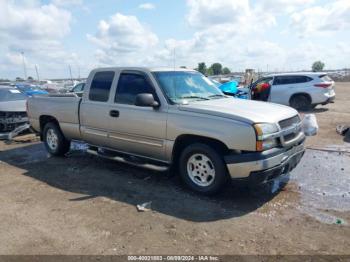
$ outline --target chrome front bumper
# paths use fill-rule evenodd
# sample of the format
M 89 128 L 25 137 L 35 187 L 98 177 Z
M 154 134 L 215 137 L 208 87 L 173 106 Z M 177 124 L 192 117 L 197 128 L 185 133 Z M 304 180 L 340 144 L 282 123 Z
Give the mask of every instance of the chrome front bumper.
M 304 146 L 304 142 L 301 143 L 287 150 L 282 148 L 283 149 L 277 149 L 277 148 L 262 152 L 234 155 L 226 156 L 225 159 L 229 173 L 232 179 L 241 179 L 248 178 L 252 175 L 257 176 L 261 173 L 261 176 L 265 176 L 267 178 L 261 180 L 265 180 L 272 176 L 277 176 L 290 171 L 292 169 L 298 164 L 305 151 Z

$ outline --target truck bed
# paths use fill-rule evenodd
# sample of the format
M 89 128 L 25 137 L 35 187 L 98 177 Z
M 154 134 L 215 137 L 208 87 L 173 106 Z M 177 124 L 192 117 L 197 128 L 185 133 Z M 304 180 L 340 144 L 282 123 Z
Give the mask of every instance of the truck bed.
M 79 116 L 79 109 L 81 98 L 73 94 L 51 94 L 46 96 L 34 96 L 28 99 L 28 114 L 29 120 L 33 127 L 36 131 L 41 132 L 40 119 L 48 116 L 53 117 L 57 120 L 64 135 L 69 139 L 80 139 Z

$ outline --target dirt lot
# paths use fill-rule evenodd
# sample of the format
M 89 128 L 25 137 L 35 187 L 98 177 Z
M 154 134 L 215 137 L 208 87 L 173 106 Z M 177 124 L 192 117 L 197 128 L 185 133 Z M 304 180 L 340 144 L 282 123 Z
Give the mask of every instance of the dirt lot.
M 235 185 L 229 185 L 221 195 L 211 198 L 199 196 L 183 188 L 176 177 L 134 168 L 88 155 L 82 151 L 74 151 L 64 158 L 53 158 L 48 156 L 41 143 L 26 135 L 9 144 L 0 143 L 0 254 L 208 254 L 350 254 L 350 154 L 315 150 L 308 150 L 300 165 L 292 173 L 286 187 L 278 187 L 278 182 L 250 191 Z M 349 141 L 335 133 L 335 125 L 350 122 L 350 83 L 337 83 L 337 103 L 315 109 L 320 127 L 320 133 L 307 141 L 307 147 L 350 150 Z M 152 201 L 151 212 L 137 212 L 136 204 Z

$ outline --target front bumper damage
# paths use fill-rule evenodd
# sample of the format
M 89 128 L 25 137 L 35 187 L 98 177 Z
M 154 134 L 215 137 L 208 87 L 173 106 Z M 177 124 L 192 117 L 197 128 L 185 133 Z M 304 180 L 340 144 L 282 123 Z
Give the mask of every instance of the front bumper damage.
M 31 127 L 30 126 L 26 112 L 0 112 L 0 139 L 5 140 L 10 140 L 19 134 L 29 129 Z
M 11 140 L 18 135 L 23 132 L 30 129 L 30 125 L 31 124 L 27 123 L 20 126 L 19 126 L 14 130 L 10 132 L 4 133 L 0 133 L 0 140 Z
M 234 155 L 230 155 L 225 157 L 226 164 L 231 178 L 235 180 L 243 180 L 248 182 L 251 184 L 261 184 L 269 181 L 279 176 L 286 174 L 295 168 L 300 161 L 305 152 L 304 143 L 304 139 L 298 144 L 288 149 L 282 148 L 275 148 L 263 152 Z

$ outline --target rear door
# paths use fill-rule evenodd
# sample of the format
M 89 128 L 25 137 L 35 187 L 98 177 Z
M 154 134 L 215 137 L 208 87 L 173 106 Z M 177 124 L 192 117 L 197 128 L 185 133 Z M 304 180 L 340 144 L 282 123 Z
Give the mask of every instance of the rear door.
M 271 102 L 278 103 L 286 105 L 289 105 L 289 101 L 293 94 L 302 93 L 309 93 L 310 91 L 311 82 L 313 79 L 307 76 L 303 75 L 282 75 L 274 77 L 273 85 L 271 91 Z
M 123 152 L 144 156 L 162 161 L 166 160 L 165 155 L 166 122 L 167 118 L 167 104 L 161 102 L 154 86 L 150 78 L 146 73 L 139 71 L 131 71 L 122 71 L 120 74 L 114 98 L 114 103 L 111 104 L 110 111 L 115 113 L 109 118 L 110 126 L 110 130 L 109 134 L 110 140 L 110 145 L 114 148 Z M 155 98 L 160 104 L 160 108 L 144 107 L 134 106 L 137 95 L 142 93 L 152 93 Z
M 109 123 L 109 108 L 108 104 L 112 98 L 111 97 L 111 91 L 115 77 L 115 72 L 111 70 L 112 71 L 97 71 L 89 81 L 91 81 L 90 86 L 88 82 L 87 85 L 91 87 L 84 93 L 84 97 L 81 103 L 80 110 L 80 121 L 82 138 L 89 143 L 95 145 L 107 146 L 109 143 L 108 137 Z

